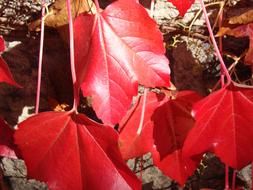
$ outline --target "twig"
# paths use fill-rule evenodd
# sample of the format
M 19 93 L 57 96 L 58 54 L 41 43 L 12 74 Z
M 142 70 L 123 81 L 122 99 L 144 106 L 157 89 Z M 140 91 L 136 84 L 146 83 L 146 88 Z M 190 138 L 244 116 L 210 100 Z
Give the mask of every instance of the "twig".
M 244 57 L 246 55 L 247 51 L 246 51 L 239 56 L 241 57 L 232 56 L 228 54 L 225 54 L 226 56 L 233 59 L 235 61 L 229 66 L 228 70 L 231 75 L 236 65 L 238 64 L 242 57 Z M 219 80 L 214 86 L 212 89 L 212 91 L 215 91 L 219 84 L 220 84 L 221 80 Z
M 196 14 L 191 23 L 189 26 L 189 31 L 191 31 L 193 25 L 196 20 L 200 15 L 202 11 L 202 9 L 200 9 Z M 205 5 L 206 8 L 212 6 L 216 5 L 220 5 L 221 7 L 221 4 L 225 3 L 222 1 L 218 1 L 220 2 L 213 2 Z
M 133 173 L 138 173 L 145 170 L 154 166 L 155 165 L 150 164 L 152 165 L 149 165 L 147 166 L 141 168 L 143 169 L 137 170 Z

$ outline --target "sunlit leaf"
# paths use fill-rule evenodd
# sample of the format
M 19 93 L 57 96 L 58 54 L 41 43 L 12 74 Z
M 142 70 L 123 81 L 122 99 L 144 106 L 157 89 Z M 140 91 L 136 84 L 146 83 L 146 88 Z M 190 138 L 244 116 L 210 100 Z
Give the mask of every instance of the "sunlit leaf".
M 123 189 L 121 190 L 141 189 L 141 184 L 126 165 L 122 158 L 118 149 L 118 135 L 115 130 L 110 127 L 103 126 L 90 120 L 85 116 L 81 114 L 72 114 L 68 112 L 45 112 L 31 117 L 20 124 L 19 128 L 15 134 L 15 141 L 20 149 L 28 168 L 28 175 L 34 178 L 47 182 L 50 190 L 66 190 L 73 189 L 77 190 L 90 189 L 110 189 L 114 190 Z
M 107 7 L 103 12 L 92 15 L 82 14 L 76 19 L 74 24 L 75 32 L 76 65 L 78 85 L 81 85 L 84 96 L 92 96 L 92 105 L 97 115 L 104 123 L 113 124 L 118 123 L 126 113 L 130 107 L 133 95 L 137 95 L 138 82 L 148 87 L 165 86 L 169 86 L 169 76 L 170 72 L 168 59 L 164 55 L 165 51 L 162 36 L 154 20 L 151 19 L 144 8 L 139 4 L 134 1 L 116 1 Z
M 185 141 L 183 151 L 184 155 L 191 156 L 209 151 L 213 152 L 225 163 L 234 168 L 240 169 L 250 163 L 253 158 L 253 151 L 252 147 L 253 143 L 253 130 L 252 126 L 253 120 L 253 88 L 232 83 L 230 85 L 213 93 L 194 105 L 193 114 L 196 120 L 195 127 L 190 132 Z

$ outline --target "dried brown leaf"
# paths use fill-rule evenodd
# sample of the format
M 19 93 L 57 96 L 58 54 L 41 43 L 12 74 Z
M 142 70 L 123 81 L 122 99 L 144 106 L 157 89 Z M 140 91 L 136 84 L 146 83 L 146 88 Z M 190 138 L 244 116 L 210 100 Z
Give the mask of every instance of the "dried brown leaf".
M 45 19 L 45 26 L 56 28 L 63 26 L 68 24 L 68 17 L 67 13 L 66 0 L 56 0 L 54 4 L 49 8 L 49 12 L 46 14 Z M 83 12 L 90 13 L 95 13 L 96 9 L 94 4 L 92 0 L 86 0 L 82 1 L 78 0 L 71 0 L 72 6 L 72 15 L 73 19 L 77 17 L 80 13 L 85 13 Z M 28 27 L 30 31 L 39 31 L 40 29 L 41 20 L 39 19 L 30 23 Z
M 216 36 L 230 35 L 236 37 L 249 37 L 249 42 L 250 40 L 249 47 L 249 48 L 246 54 L 245 59 L 245 64 L 253 65 L 253 23 L 249 23 L 251 24 L 243 25 L 239 26 L 233 29 L 231 29 L 227 27 L 222 27 L 219 31 Z
M 229 24 L 248 24 L 252 22 L 253 22 L 253 10 L 250 10 L 238 16 L 231 17 L 229 20 Z

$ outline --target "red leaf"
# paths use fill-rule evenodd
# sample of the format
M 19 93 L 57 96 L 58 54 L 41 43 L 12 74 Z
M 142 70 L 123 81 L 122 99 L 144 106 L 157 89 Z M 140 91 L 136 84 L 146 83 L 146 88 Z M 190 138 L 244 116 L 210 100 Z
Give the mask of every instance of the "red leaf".
M 21 87 L 20 85 L 15 82 L 9 69 L 7 65 L 4 60 L 3 60 L 1 56 L 0 57 L 0 82 L 5 82 L 11 85 L 13 85 L 17 87 Z
M 119 142 L 120 144 L 120 149 L 124 159 L 128 159 L 142 155 L 148 152 L 152 152 L 154 159 L 154 163 L 167 175 L 178 181 L 182 185 L 185 181 L 193 172 L 199 162 L 192 161 L 188 158 L 183 158 L 181 154 L 181 149 L 186 135 L 193 125 L 193 119 L 190 114 L 192 102 L 198 101 L 201 97 L 196 93 L 189 91 L 184 91 L 179 93 L 176 100 L 171 100 L 166 103 L 167 99 L 163 95 L 159 95 L 150 92 L 147 96 L 145 114 L 142 132 L 138 135 L 137 133 L 139 125 L 143 101 L 143 96 L 129 112 L 120 124 L 121 129 Z M 163 151 L 165 151 L 164 159 L 160 161 L 160 157 L 158 152 L 154 148 L 153 130 L 156 131 L 155 138 L 155 142 L 157 146 L 162 145 Z M 176 134 L 172 134 L 173 130 Z M 174 146 L 170 147 L 172 143 Z M 169 150 L 170 155 L 167 154 Z M 168 127 L 168 123 L 169 125 L 171 128 Z M 165 146 L 163 146 L 164 142 Z
M 154 143 L 153 136 L 153 122 L 151 121 L 151 117 L 156 108 L 160 106 L 166 99 L 164 95 L 160 95 L 152 92 L 149 92 L 147 96 L 146 102 L 145 113 L 142 130 L 140 134 L 137 133 L 139 126 L 143 102 L 143 96 L 137 101 L 135 106 L 130 110 L 120 123 L 120 128 L 122 128 L 119 138 L 119 145 L 122 156 L 126 160 L 143 155 L 144 154 L 151 151 L 153 148 Z
M 118 147 L 118 135 L 111 127 L 103 126 L 88 119 L 86 116 L 79 114 L 78 115 L 64 112 L 45 112 L 32 117 L 21 123 L 18 130 L 15 134 L 15 139 L 27 164 L 29 176 L 45 181 L 49 184 L 49 189 L 56 190 L 65 190 L 73 189 L 77 190 L 88 189 L 123 189 L 141 189 L 141 184 L 128 168 L 121 157 Z
M 125 114 L 131 103 L 132 97 L 137 94 L 137 80 L 143 85 L 152 87 L 159 86 L 169 86 L 169 63 L 167 59 L 164 55 L 165 51 L 163 44 L 162 36 L 154 21 L 148 15 L 145 9 L 140 5 L 134 1 L 116 1 L 110 5 L 101 13 L 94 15 L 88 15 L 82 14 L 76 20 L 74 25 L 75 31 L 76 67 L 78 84 L 82 86 L 82 91 L 85 96 L 92 96 L 93 100 L 92 104 L 97 114 L 105 123 L 114 124 L 119 122 Z
M 14 133 L 5 121 L 0 117 L 0 156 L 4 157 L 17 158 L 15 151 L 16 149 L 15 145 L 13 143 L 13 135 Z
M 203 152 L 212 151 L 225 163 L 234 168 L 240 169 L 252 161 L 253 157 L 253 151 L 252 147 L 253 141 L 253 130 L 252 126 L 253 120 L 253 88 L 252 88 L 232 83 L 230 85 L 213 93 L 194 105 L 193 113 L 196 120 L 196 125 L 190 132 L 184 144 L 183 153 L 188 156 L 192 156 Z
M 185 139 L 189 131 L 194 125 L 194 120 L 191 115 L 192 104 L 201 99 L 202 97 L 195 92 L 191 91 L 182 91 L 177 94 L 176 99 L 170 100 L 163 104 L 163 105 L 156 109 L 151 119 L 154 121 L 154 142 L 158 151 L 154 150 L 152 152 L 154 163 L 162 172 L 180 183 L 180 185 L 183 185 L 187 179 L 194 172 L 199 162 L 199 158 L 195 161 L 183 157 L 181 151 Z
M 180 16 L 184 16 L 187 11 L 195 1 L 196 0 L 167 0 L 170 2 L 178 9 Z
M 194 120 L 191 115 L 191 111 L 193 103 L 199 101 L 202 97 L 193 91 L 182 91 L 177 94 L 176 99 L 170 100 L 155 110 L 152 120 L 154 121 L 154 137 L 156 148 L 159 152 L 162 160 L 166 155 L 173 153 L 174 151 L 182 148 L 185 138 L 189 131 L 194 125 Z
M 158 167 L 164 174 L 175 180 L 182 186 L 184 185 L 189 176 L 191 176 L 195 170 L 200 160 L 196 161 L 192 160 L 188 158 L 184 158 L 182 155 L 181 149 L 177 150 L 170 154 L 165 157 L 165 158 L 161 160 L 158 152 L 154 149 L 152 152 L 153 159 L 154 165 Z
M 5 49 L 5 45 L 4 40 L 2 36 L 0 36 L 0 52 L 3 52 Z
M 5 82 L 11 85 L 13 85 L 19 87 L 21 86 L 19 85 L 15 82 L 9 69 L 7 65 L 0 55 L 0 82 Z M 4 39 L 3 39 L 1 35 L 0 38 L 0 53 L 4 51 L 5 49 Z

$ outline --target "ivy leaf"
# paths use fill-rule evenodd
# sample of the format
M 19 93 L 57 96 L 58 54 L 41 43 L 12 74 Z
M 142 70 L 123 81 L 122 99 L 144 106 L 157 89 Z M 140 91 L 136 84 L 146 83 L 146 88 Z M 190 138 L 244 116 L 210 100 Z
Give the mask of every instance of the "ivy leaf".
M 17 87 L 22 87 L 17 83 L 16 83 L 7 65 L 1 56 L 0 57 L 0 82 L 5 82 L 9 84 Z
M 167 0 L 170 2 L 178 9 L 179 13 L 179 15 L 183 17 L 187 11 L 195 1 L 196 0 Z
M 154 129 L 154 138 L 156 147 L 159 152 L 162 160 L 166 155 L 173 153 L 174 151 L 182 148 L 184 141 L 189 131 L 194 125 L 195 122 L 193 117 L 191 115 L 192 104 L 198 101 L 203 98 L 194 91 L 181 91 L 176 95 L 176 99 L 170 100 L 165 103 L 157 109 L 155 111 L 152 117 L 155 126 Z
M 143 102 L 143 97 L 141 97 L 134 107 L 130 110 L 126 116 L 120 124 L 121 133 L 120 131 L 119 145 L 122 155 L 125 160 L 143 155 L 148 152 L 152 152 L 155 165 L 162 170 L 164 174 L 178 181 L 182 186 L 185 181 L 193 172 L 200 160 L 195 161 L 182 157 L 181 150 L 185 137 L 194 124 L 194 120 L 190 113 L 192 104 L 201 98 L 199 95 L 191 91 L 183 91 L 178 93 L 176 100 L 169 100 L 162 95 L 149 92 L 146 99 L 145 113 L 142 130 L 140 134 L 137 133 L 139 126 L 141 113 Z M 163 154 L 163 158 L 159 156 L 162 155 L 154 147 L 159 148 Z
M 186 158 L 182 156 L 182 149 L 176 150 L 173 153 L 169 154 L 163 159 L 160 158 L 159 152 L 154 149 L 152 152 L 152 154 L 154 165 L 158 167 L 163 173 L 165 175 L 175 180 L 182 186 L 184 185 L 189 176 L 191 176 L 197 167 L 199 163 L 200 159 L 197 159 L 197 161 Z
M 245 59 L 245 63 L 251 65 L 253 65 L 253 23 L 250 23 L 250 24 L 239 26 L 233 29 L 232 29 L 225 27 L 221 28 L 217 35 L 217 36 L 221 36 L 226 34 L 229 35 L 237 37 L 243 37 L 248 36 L 249 38 L 250 43 L 249 44 L 249 48 L 246 54 Z
M 193 91 L 181 91 L 176 95 L 176 99 L 169 100 L 161 106 L 156 109 L 151 119 L 154 121 L 154 143 L 156 148 L 152 152 L 154 163 L 164 174 L 179 182 L 181 186 L 184 184 L 188 177 L 192 175 L 198 164 L 200 160 L 192 160 L 186 157 L 182 157 L 182 150 L 183 144 L 187 135 L 190 130 L 194 125 L 194 120 L 191 115 L 191 111 L 193 103 L 199 101 L 202 97 Z
M 77 190 L 88 189 L 103 189 L 105 188 L 115 190 L 141 189 L 141 184 L 136 177 L 125 164 L 118 149 L 118 135 L 115 130 L 110 127 L 103 126 L 90 120 L 85 116 L 81 114 L 76 114 L 68 112 L 45 112 L 31 117 L 20 124 L 18 130 L 15 134 L 15 141 L 20 149 L 28 168 L 28 174 L 32 177 L 47 182 L 50 190 L 66 190 L 73 189 Z
M 251 87 L 240 85 L 232 82 L 230 85 L 215 92 L 205 98 L 194 105 L 193 110 L 193 114 L 196 120 L 195 126 L 189 133 L 185 141 L 183 149 L 183 154 L 187 156 L 192 156 L 209 151 L 213 152 L 226 164 L 234 168 L 240 169 L 252 161 L 253 157 L 253 151 L 252 147 L 253 141 L 252 137 L 253 133 L 252 122 L 253 124 L 253 88 Z
M 147 93 L 146 101 L 145 112 L 143 124 L 142 129 L 140 134 L 137 133 L 139 126 L 142 109 L 143 101 L 143 96 L 139 99 L 133 107 L 123 119 L 119 124 L 120 128 L 119 143 L 120 150 L 123 157 L 126 160 L 137 157 L 149 152 L 153 149 L 154 142 L 153 137 L 153 123 L 151 117 L 156 108 L 163 104 L 166 99 L 164 95 L 158 94 L 151 92 Z
M 118 123 L 130 108 L 132 97 L 138 93 L 138 82 L 148 87 L 165 86 L 169 86 L 169 77 L 170 71 L 169 66 L 169 62 L 164 54 L 165 52 L 162 36 L 155 22 L 149 16 L 144 8 L 139 4 L 134 1 L 116 1 L 107 7 L 103 12 L 99 12 L 94 15 L 81 14 L 75 21 L 74 27 L 75 31 L 76 66 L 77 76 L 77 87 L 81 86 L 84 96 L 92 96 L 92 105 L 98 116 L 104 123 L 113 124 Z
M 5 157 L 13 158 L 17 158 L 17 156 L 15 152 L 16 150 L 16 148 L 13 142 L 13 136 L 14 132 L 4 120 L 0 117 L 0 156 Z

